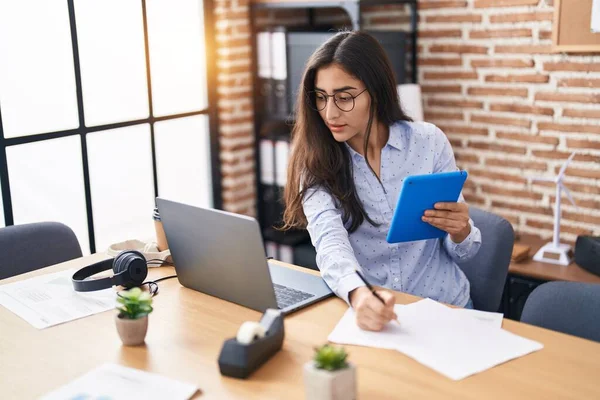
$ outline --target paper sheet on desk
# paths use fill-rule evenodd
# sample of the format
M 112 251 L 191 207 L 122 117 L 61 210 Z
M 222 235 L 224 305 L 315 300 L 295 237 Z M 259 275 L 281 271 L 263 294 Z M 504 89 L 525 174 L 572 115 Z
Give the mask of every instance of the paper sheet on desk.
M 370 332 L 361 330 L 356 324 L 353 310 L 349 308 L 327 339 L 335 343 L 394 349 L 454 380 L 459 380 L 476 373 L 481 372 L 494 366 L 543 348 L 543 344 L 510 333 L 489 322 L 484 322 L 475 318 L 469 313 L 458 312 L 433 300 L 427 299 L 408 305 L 396 305 L 395 311 L 401 324 L 390 323 L 380 332 Z
M 115 400 L 122 399 L 126 400 L 135 399 L 151 400 L 158 399 L 188 400 L 197 390 L 196 386 L 171 379 L 156 374 L 112 364 L 104 364 L 70 383 L 44 396 L 41 400 L 88 399 L 108 399 Z
M 0 304 L 28 322 L 36 328 L 41 329 L 112 309 L 116 306 L 116 295 L 113 289 L 82 293 L 74 291 L 71 279 L 76 269 L 71 269 L 55 273 L 48 274 L 0 286 Z

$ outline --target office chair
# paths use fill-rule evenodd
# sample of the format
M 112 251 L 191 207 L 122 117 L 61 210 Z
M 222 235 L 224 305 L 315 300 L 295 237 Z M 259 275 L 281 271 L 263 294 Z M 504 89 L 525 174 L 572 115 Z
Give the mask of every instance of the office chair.
M 600 284 L 558 281 L 543 283 L 533 290 L 527 299 L 521 317 L 522 322 L 600 342 L 600 321 L 597 317 L 600 306 Z
M 469 213 L 474 225 L 480 229 L 482 238 L 482 244 L 477 254 L 471 259 L 465 262 L 457 262 L 469 280 L 471 287 L 470 295 L 475 309 L 494 312 L 498 311 L 510 263 L 514 241 L 514 231 L 511 224 L 502 217 L 475 207 L 470 207 Z
M 73 231 L 66 225 L 56 222 L 39 222 L 5 227 L 0 229 L 0 279 L 7 278 L 66 261 L 82 256 L 81 248 Z

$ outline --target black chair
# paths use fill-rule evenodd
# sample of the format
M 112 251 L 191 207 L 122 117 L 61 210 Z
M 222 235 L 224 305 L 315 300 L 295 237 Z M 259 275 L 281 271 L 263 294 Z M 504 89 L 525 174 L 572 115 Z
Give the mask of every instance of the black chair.
M 468 212 L 476 227 L 480 229 L 482 238 L 482 244 L 477 254 L 470 260 L 458 263 L 470 282 L 471 288 L 470 294 L 475 309 L 486 311 L 497 312 L 499 308 L 511 258 L 514 241 L 514 231 L 511 224 L 502 217 L 472 206 Z
M 547 282 L 534 289 L 527 299 L 521 317 L 522 322 L 600 342 L 600 321 L 597 317 L 600 309 L 600 284 L 573 282 Z
M 5 227 L 0 229 L 0 280 L 80 257 L 82 256 L 80 245 L 73 231 L 66 225 L 56 222 L 39 222 Z

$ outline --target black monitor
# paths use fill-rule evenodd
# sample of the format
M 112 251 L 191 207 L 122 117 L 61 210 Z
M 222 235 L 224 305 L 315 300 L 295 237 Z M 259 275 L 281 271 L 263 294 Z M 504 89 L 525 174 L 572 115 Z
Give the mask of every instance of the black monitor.
M 295 110 L 295 103 L 298 89 L 300 84 L 307 60 L 320 45 L 338 32 L 287 32 L 287 55 L 288 77 L 288 87 L 290 110 Z M 405 83 L 406 69 L 406 56 L 407 33 L 400 31 L 369 31 L 367 32 L 377 39 L 384 49 L 392 65 L 392 68 L 395 75 L 397 84 Z

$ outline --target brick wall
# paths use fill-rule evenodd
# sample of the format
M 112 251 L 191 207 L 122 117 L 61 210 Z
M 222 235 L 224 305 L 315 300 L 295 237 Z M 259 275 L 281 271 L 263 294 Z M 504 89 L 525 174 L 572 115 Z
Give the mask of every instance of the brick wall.
M 208 82 L 217 85 L 220 146 L 220 157 L 222 173 L 222 186 L 223 206 L 225 210 L 252 216 L 256 214 L 256 207 L 253 108 L 252 97 L 251 38 L 249 24 L 249 0 L 214 0 L 215 29 L 217 52 L 217 82 Z
M 578 151 L 565 180 L 579 206 L 578 210 L 563 199 L 562 239 L 572 243 L 577 234 L 600 234 L 600 85 L 600 55 L 551 54 L 552 0 L 420 0 L 419 79 L 423 89 L 426 119 L 443 128 L 452 143 L 459 165 L 471 173 L 464 195 L 471 204 L 493 211 L 506 217 L 520 234 L 532 234 L 548 238 L 552 235 L 554 192 L 552 184 L 527 184 L 528 176 L 553 176 L 572 151 Z M 219 56 L 219 88 L 225 208 L 253 214 L 255 205 L 253 173 L 249 51 L 250 41 L 246 20 L 248 13 L 247 2 L 216 1 Z M 406 29 L 408 21 L 405 6 L 388 5 L 363 8 L 363 28 L 368 29 Z M 262 13 L 258 24 L 293 24 L 306 22 L 306 13 L 295 14 L 289 11 Z M 337 10 L 319 10 L 317 20 L 347 24 L 349 19 Z
M 572 243 L 578 234 L 600 234 L 600 90 L 600 55 L 568 54 L 552 54 L 553 6 L 550 0 L 476 0 L 446 1 L 420 0 L 419 81 L 423 87 L 425 104 L 425 119 L 443 128 L 452 143 L 459 165 L 469 171 L 470 179 L 464 195 L 470 203 L 505 216 L 520 234 L 532 234 L 548 238 L 552 235 L 553 220 L 554 188 L 552 184 L 528 184 L 527 176 L 553 176 L 573 150 L 579 152 L 567 171 L 565 182 L 579 206 L 575 208 L 563 197 L 563 215 L 561 223 L 561 238 Z M 405 18 L 406 10 L 398 6 L 364 11 L 365 28 L 392 29 L 403 26 L 404 22 L 394 22 L 395 17 Z

